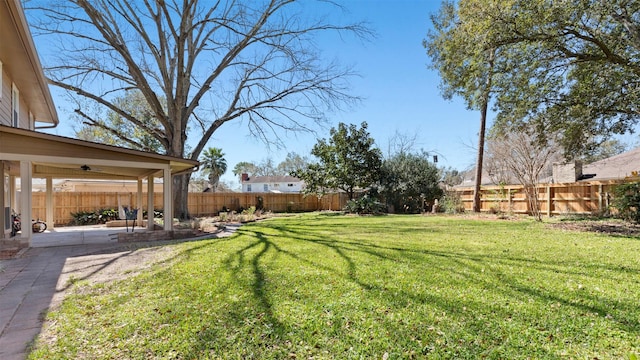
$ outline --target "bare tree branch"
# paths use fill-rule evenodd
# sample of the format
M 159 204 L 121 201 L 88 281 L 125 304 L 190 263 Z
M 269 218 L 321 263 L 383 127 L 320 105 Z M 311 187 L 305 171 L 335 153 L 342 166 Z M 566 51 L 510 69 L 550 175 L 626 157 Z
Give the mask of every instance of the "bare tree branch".
M 144 130 L 162 143 L 168 155 L 185 157 L 188 132 L 198 128 L 198 140 L 190 156 L 196 160 L 215 132 L 224 124 L 233 120 L 246 121 L 251 132 L 266 142 L 280 138 L 282 131 L 307 131 L 325 118 L 325 112 L 358 102 L 359 98 L 349 94 L 347 80 L 355 75 L 351 70 L 320 59 L 313 37 L 321 33 L 349 34 L 361 39 L 370 38 L 371 32 L 362 24 L 334 24 L 319 12 L 317 17 L 309 16 L 319 9 L 342 10 L 340 5 L 331 1 L 316 1 L 317 8 L 308 8 L 313 3 L 288 0 L 271 0 L 258 3 L 232 0 L 203 1 L 199 0 L 130 1 L 126 0 L 32 0 L 30 10 L 38 13 L 35 18 L 41 20 L 35 27 L 39 34 L 59 41 L 62 51 L 47 59 L 56 59 L 55 63 L 44 64 L 51 83 L 101 105 Z M 113 100 L 134 89 L 140 91 L 161 127 L 151 126 L 145 120 L 116 107 Z M 116 128 L 109 133 L 122 135 Z

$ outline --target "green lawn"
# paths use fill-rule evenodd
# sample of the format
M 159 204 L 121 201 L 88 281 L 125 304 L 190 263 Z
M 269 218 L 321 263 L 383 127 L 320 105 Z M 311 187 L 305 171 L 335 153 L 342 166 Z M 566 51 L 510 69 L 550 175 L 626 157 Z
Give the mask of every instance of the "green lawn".
M 530 221 L 484 221 L 450 217 L 418 216 L 357 217 L 315 214 L 269 220 L 243 226 L 235 237 L 174 245 L 177 256 L 128 281 L 93 287 L 77 282 L 77 294 L 67 299 L 59 311 L 49 315 L 56 341 L 49 345 L 38 341 L 30 359 L 125 359 L 163 358 L 194 359 L 218 358 L 247 359 L 357 358 L 372 359 L 441 358 L 628 359 L 640 353 L 640 239 L 555 230 Z

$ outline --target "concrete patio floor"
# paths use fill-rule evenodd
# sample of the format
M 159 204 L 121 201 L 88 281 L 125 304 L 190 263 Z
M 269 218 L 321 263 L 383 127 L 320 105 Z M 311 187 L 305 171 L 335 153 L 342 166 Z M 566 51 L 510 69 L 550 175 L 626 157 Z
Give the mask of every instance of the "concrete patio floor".
M 42 233 L 34 233 L 33 236 L 31 246 L 36 248 L 43 247 L 60 246 L 77 245 L 100 244 L 113 244 L 117 243 L 117 234 L 127 232 L 126 227 L 107 227 L 104 225 L 89 225 L 87 226 L 79 226 L 57 227 L 51 230 L 47 230 Z M 145 232 L 146 228 L 135 227 L 134 232 Z M 128 232 L 132 231 L 130 226 Z

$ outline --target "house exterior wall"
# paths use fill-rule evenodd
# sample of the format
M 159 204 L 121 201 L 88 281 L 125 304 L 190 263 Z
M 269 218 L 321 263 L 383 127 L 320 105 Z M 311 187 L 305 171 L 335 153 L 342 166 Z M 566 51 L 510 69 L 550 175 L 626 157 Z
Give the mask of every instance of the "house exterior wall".
M 24 15 L 20 0 L 6 0 L 0 2 L 0 32 L 3 36 L 0 42 L 0 125 L 25 129 L 34 130 L 35 126 L 33 113 L 37 115 L 41 121 L 55 125 L 58 121 L 57 116 L 41 66 Z M 22 183 L 27 182 L 30 188 L 31 172 L 24 170 L 29 163 L 20 161 L 0 161 L 0 240 L 11 238 L 10 234 L 11 210 L 17 209 L 16 179 L 20 177 Z M 16 145 L 12 149 L 27 149 L 31 144 L 23 142 Z M 19 241 L 30 240 L 31 235 L 29 231 L 24 231 Z M 19 205 L 30 209 L 31 198 L 27 202 L 23 202 Z M 30 218 L 30 210 L 23 213 L 26 218 Z M 17 107 L 18 117 L 14 120 L 14 111 Z M 3 143 L 6 149 L 6 141 L 3 137 Z
M 33 127 L 29 118 L 29 107 L 23 96 L 19 96 L 19 120 L 18 127 L 20 128 L 33 130 Z M 20 90 L 18 87 L 18 91 Z
M 11 124 L 10 110 L 11 106 L 11 83 L 10 79 L 3 68 L 2 73 L 2 81 L 0 82 L 2 85 L 0 91 L 1 91 L 0 102 L 0 124 L 3 125 L 10 126 Z
M 21 96 L 20 88 L 13 83 L 11 75 L 6 71 L 6 67 L 2 65 L 2 95 L 0 98 L 0 125 L 13 126 L 12 116 L 13 88 L 17 89 L 19 102 L 18 111 L 18 117 L 19 121 L 17 127 L 25 129 L 29 129 L 33 130 L 33 122 L 30 116 L 29 104 L 26 100 L 24 96 Z
M 294 193 L 298 193 L 302 191 L 302 182 L 244 182 L 242 185 L 242 192 L 271 192 Z

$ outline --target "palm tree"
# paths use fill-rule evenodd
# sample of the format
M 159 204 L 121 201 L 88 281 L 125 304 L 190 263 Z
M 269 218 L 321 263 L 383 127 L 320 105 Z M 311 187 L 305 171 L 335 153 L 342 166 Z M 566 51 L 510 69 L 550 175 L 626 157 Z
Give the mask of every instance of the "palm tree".
M 220 177 L 226 172 L 227 168 L 227 163 L 225 158 L 224 160 L 224 154 L 220 148 L 210 147 L 203 152 L 203 153 L 201 162 L 203 166 L 203 173 L 208 175 L 209 182 L 212 187 L 212 191 L 215 191 L 219 181 Z

